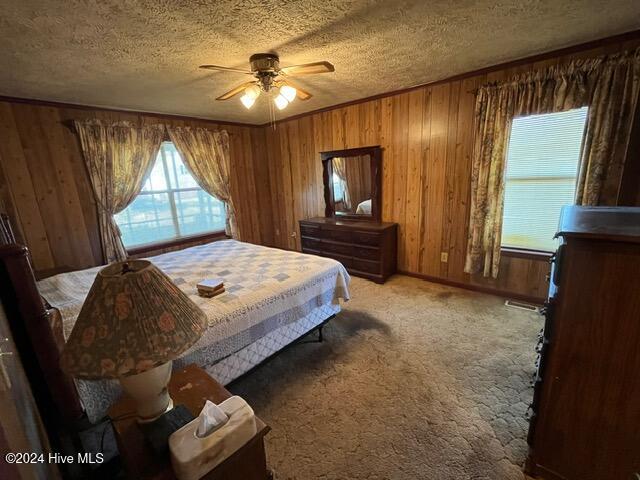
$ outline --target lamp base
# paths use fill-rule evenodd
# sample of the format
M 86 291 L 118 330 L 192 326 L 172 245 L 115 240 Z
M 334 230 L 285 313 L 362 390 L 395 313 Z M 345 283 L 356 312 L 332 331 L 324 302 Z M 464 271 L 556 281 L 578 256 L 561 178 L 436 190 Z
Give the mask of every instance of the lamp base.
M 138 374 L 120 378 L 119 380 L 124 391 L 135 400 L 136 404 L 137 421 L 140 423 L 147 423 L 152 422 L 173 408 L 173 402 L 168 392 L 167 388 L 171 375 L 172 361 L 169 361 L 154 368 Z

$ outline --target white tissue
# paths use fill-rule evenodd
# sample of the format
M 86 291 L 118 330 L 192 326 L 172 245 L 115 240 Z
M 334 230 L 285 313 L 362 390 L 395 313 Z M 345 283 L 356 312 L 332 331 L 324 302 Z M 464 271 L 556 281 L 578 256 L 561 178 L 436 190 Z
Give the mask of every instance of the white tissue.
M 198 417 L 198 423 L 196 431 L 196 436 L 202 438 L 208 435 L 224 424 L 228 422 L 229 418 L 221 408 L 211 401 L 207 400 L 203 408 Z

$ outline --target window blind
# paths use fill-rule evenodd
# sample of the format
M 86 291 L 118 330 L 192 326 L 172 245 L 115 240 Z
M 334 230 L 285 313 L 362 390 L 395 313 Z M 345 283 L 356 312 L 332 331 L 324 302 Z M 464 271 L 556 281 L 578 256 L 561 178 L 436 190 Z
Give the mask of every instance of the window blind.
M 577 172 L 588 109 L 584 107 L 562 112 L 515 118 L 512 123 L 511 133 L 507 153 L 502 238 L 502 246 L 549 251 L 555 250 L 557 243 L 553 238 L 557 229 L 561 206 L 573 204 L 574 200 Z

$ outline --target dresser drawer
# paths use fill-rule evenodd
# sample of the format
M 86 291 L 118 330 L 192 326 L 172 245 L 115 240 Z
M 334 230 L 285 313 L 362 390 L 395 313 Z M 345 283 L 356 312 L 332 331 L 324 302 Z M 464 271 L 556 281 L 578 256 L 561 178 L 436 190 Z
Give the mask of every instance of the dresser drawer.
M 351 268 L 352 266 L 352 258 L 350 257 L 328 252 L 324 252 L 323 251 L 322 256 L 329 258 L 331 258 L 341 263 L 342 263 L 345 268 Z
M 338 241 L 348 243 L 352 243 L 352 232 L 345 230 L 323 229 L 322 232 L 322 238 L 325 239 Z
M 380 262 L 376 262 L 354 258 L 352 260 L 352 268 L 359 271 L 369 273 L 377 274 L 381 273 L 381 266 Z
M 305 236 L 301 237 L 301 245 L 303 249 L 321 250 L 321 241 L 317 239 L 314 238 L 304 237 Z
M 320 233 L 320 227 L 315 225 L 301 224 L 300 225 L 300 232 L 301 236 L 319 237 Z
M 381 252 L 379 248 L 372 247 L 358 246 L 354 246 L 353 252 L 353 256 L 362 259 L 369 260 L 380 261 L 381 257 Z
M 379 233 L 373 232 L 357 231 L 352 232 L 352 239 L 353 243 L 375 246 L 379 246 L 382 241 L 382 235 Z
M 326 252 L 331 253 L 347 256 L 351 256 L 353 253 L 353 249 L 352 245 L 348 244 L 329 241 L 323 240 L 321 243 L 321 249 Z

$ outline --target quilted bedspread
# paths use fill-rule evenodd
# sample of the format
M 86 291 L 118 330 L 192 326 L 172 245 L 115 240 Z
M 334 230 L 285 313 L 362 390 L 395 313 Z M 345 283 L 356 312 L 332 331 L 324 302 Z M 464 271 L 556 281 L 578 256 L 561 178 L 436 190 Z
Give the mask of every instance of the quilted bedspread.
M 170 277 L 207 315 L 208 327 L 202 338 L 183 355 L 178 363 L 194 362 L 205 368 L 278 328 L 296 321 L 323 305 L 349 299 L 349 275 L 340 263 L 330 259 L 255 245 L 232 240 L 224 240 L 148 258 Z M 100 267 L 61 274 L 38 282 L 39 291 L 50 305 L 58 309 L 62 317 L 65 339 L 69 336 L 84 300 Z M 77 381 L 80 396 L 90 420 L 97 420 L 120 392 L 115 381 Z M 197 295 L 196 284 L 204 278 L 224 278 L 225 292 L 213 298 L 204 298 Z

